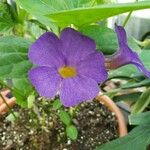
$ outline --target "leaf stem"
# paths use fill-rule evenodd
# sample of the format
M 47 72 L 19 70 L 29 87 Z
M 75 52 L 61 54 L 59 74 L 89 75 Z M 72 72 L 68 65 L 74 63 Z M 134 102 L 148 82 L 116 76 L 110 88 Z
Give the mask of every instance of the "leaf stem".
M 125 27 L 131 16 L 133 11 L 129 12 L 129 13 L 125 19 L 124 24 L 123 22 L 123 27 Z M 134 1 L 137 2 L 138 2 L 138 0 Z
M 129 12 L 129 13 L 126 18 L 123 24 L 123 26 L 124 28 L 129 20 L 129 18 L 130 18 L 133 11 Z

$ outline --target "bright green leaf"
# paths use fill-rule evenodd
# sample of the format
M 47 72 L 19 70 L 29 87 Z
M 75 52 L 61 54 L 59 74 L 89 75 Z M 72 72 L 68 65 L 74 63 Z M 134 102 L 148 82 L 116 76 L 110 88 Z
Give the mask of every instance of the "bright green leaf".
M 16 119 L 12 113 L 10 113 L 6 118 L 6 120 L 13 122 L 16 120 Z M 18 112 L 14 112 L 15 116 L 18 117 L 19 117 L 19 113 Z
M 65 111 L 61 110 L 59 114 L 59 117 L 62 122 L 67 126 L 69 126 L 71 122 L 71 118 L 69 114 Z
M 117 139 L 107 143 L 101 146 L 96 148 L 95 150 L 146 150 L 146 148 L 150 143 L 150 126 L 147 125 L 143 126 L 145 125 L 141 126 L 140 126 L 133 129 L 128 135 L 121 138 L 119 138 Z
M 150 2 L 146 2 L 147 1 L 143 2 L 132 3 L 116 4 L 106 4 L 93 7 L 72 9 L 68 10 L 51 12 L 49 10 L 49 14 L 45 15 L 47 16 L 58 24 L 63 25 L 63 24 L 70 25 L 68 24 L 73 24 L 77 26 L 79 26 L 96 22 L 106 18 L 110 17 L 123 13 L 135 10 L 138 10 L 148 8 L 150 7 Z
M 9 9 L 7 4 L 0 2 L 0 32 L 5 32 L 12 28 L 14 26 L 14 22 L 11 16 L 11 13 Z
M 137 114 L 133 114 L 129 116 L 129 123 L 132 125 L 147 125 L 145 124 L 150 125 L 150 111 L 148 112 L 146 112 Z
M 68 137 L 73 140 L 76 140 L 78 135 L 78 131 L 76 127 L 73 125 L 69 125 L 71 126 L 67 126 L 66 131 Z
M 61 99 L 56 99 L 55 101 L 54 99 L 53 105 L 53 109 L 57 110 L 57 109 L 61 108 L 62 104 L 60 100 Z
M 35 100 L 35 95 L 31 94 L 33 95 L 29 95 L 27 99 L 28 104 L 28 108 L 32 108 L 34 104 Z

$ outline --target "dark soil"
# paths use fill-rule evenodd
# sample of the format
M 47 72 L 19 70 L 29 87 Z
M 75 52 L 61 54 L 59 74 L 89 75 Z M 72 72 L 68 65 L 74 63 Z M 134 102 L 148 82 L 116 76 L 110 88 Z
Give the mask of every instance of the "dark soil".
M 65 130 L 65 125 L 59 120 L 58 115 L 59 110 L 52 109 L 52 102 L 39 101 L 34 109 L 34 111 L 30 110 L 21 109 L 15 108 L 20 114 L 20 118 L 16 121 L 12 123 L 5 119 L 6 116 L 0 118 L 0 150 L 93 150 L 97 146 L 107 142 L 114 139 L 118 137 L 117 125 L 116 120 L 114 113 L 111 113 L 107 108 L 96 101 L 89 102 L 83 103 L 79 106 L 73 114 L 72 119 L 73 124 L 77 127 L 79 132 L 78 139 L 74 141 L 66 137 Z M 44 104 L 44 109 L 40 106 Z M 66 111 L 70 111 L 67 108 Z M 39 108 L 39 112 L 37 111 Z M 38 118 L 37 116 L 38 113 Z

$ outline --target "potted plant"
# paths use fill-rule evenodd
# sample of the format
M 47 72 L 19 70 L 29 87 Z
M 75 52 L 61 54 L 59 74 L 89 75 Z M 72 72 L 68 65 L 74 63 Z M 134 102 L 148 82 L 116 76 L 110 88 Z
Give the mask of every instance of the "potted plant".
M 8 91 L 5 91 L 0 94 L 0 111 L 3 115 L 0 119 L 1 134 L 0 147 L 4 147 L 4 149 L 64 149 L 87 149 L 92 150 L 101 145 L 116 138 L 120 140 L 128 139 L 132 133 L 126 136 L 127 131 L 124 119 L 120 111 L 113 101 L 110 100 L 106 95 L 114 99 L 125 89 L 136 87 L 150 83 L 149 82 L 150 72 L 144 64 L 148 51 L 142 50 L 137 46 L 137 41 L 128 38 L 124 27 L 127 23 L 133 11 L 136 10 L 149 8 L 150 3 L 146 1 L 140 2 L 119 4 L 106 1 L 98 1 L 88 0 L 83 2 L 82 0 L 70 1 L 63 0 L 53 1 L 36 0 L 36 6 L 35 2 L 27 0 L 8 1 L 0 2 L 0 8 L 1 12 L 0 19 L 0 31 L 2 36 L 0 36 L 0 84 L 3 89 L 9 89 L 12 93 L 13 97 L 9 98 Z M 107 27 L 107 18 L 123 13 L 131 11 L 122 25 L 114 24 L 114 30 Z M 126 80 L 127 85 L 120 84 L 116 89 L 110 93 L 103 90 L 104 83 L 108 80 L 115 79 L 122 78 Z M 119 68 L 129 64 L 134 65 L 143 76 L 131 76 L 138 71 L 130 68 L 132 74 L 129 74 L 129 69 L 123 71 L 121 75 L 117 72 Z M 127 86 L 131 82 L 137 84 Z M 6 117 L 8 109 L 11 113 Z M 137 137 L 134 130 L 133 137 Z M 136 105 L 133 112 L 138 109 Z M 141 84 L 136 82 L 143 80 Z M 143 135 L 141 139 L 147 139 Z M 16 102 L 16 107 L 13 107 Z M 143 140 L 144 145 L 146 140 Z M 140 58 L 144 56 L 143 60 Z

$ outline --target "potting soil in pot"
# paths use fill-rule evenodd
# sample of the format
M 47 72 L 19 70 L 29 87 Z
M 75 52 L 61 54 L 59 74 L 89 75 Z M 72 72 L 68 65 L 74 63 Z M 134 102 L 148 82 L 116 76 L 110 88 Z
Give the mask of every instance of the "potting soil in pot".
M 45 104 L 43 109 L 40 108 L 43 102 L 42 100 L 37 101 L 37 108 L 34 108 L 35 111 L 31 110 L 27 110 L 18 108 L 15 108 L 15 111 L 18 111 L 21 117 L 16 121 L 12 123 L 6 119 L 6 115 L 0 118 L 0 150 L 93 150 L 97 146 L 107 142 L 114 139 L 118 137 L 117 123 L 116 121 L 115 114 L 111 112 L 104 106 L 95 100 L 91 102 L 82 103 L 78 106 L 74 112 L 72 120 L 72 124 L 76 126 L 78 130 L 78 136 L 77 140 L 73 140 L 69 139 L 66 135 L 65 125 L 61 122 L 58 116 L 59 110 L 54 110 L 52 107 L 52 102 L 50 101 L 44 102 Z M 38 107 L 39 111 L 38 116 L 34 114 Z M 64 109 L 67 111 L 69 109 Z

